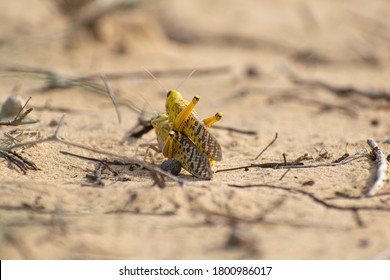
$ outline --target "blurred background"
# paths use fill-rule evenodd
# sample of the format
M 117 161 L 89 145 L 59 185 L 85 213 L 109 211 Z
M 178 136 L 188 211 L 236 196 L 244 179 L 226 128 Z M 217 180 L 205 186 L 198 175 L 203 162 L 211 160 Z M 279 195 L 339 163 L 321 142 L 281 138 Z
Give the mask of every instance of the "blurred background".
M 0 104 L 10 95 L 31 96 L 29 104 L 35 110 L 28 116 L 41 121 L 31 128 L 43 137 L 53 134 L 62 113 L 68 113 L 60 135 L 73 141 L 131 156 L 140 151 L 134 143 L 121 142 L 129 129 L 137 124 L 139 113 L 121 107 L 124 121 L 120 125 L 99 74 L 106 74 L 119 100 L 146 109 L 151 115 L 163 111 L 167 89 L 179 89 L 188 101 L 197 93 L 202 97 L 197 110 L 202 117 L 213 115 L 217 110 L 224 113 L 221 125 L 253 132 L 245 134 L 227 130 L 212 130 L 223 149 L 223 161 L 217 163 L 216 168 L 229 168 L 246 165 L 279 133 L 280 139 L 260 160 L 283 162 L 282 153 L 288 154 L 288 160 L 310 155 L 314 161 L 332 161 L 347 152 L 353 154 L 366 145 L 366 138 L 373 137 L 388 151 L 390 132 L 389 116 L 390 38 L 390 2 L 386 0 L 274 0 L 78 0 L 0 0 Z M 180 175 L 191 182 L 185 189 L 174 185 L 160 191 L 146 173 L 128 173 L 123 181 L 113 177 L 107 178 L 105 188 L 81 188 L 86 182 L 86 174 L 94 169 L 92 163 L 73 159 L 60 154 L 58 145 L 47 143 L 29 149 L 24 156 L 35 162 L 42 171 L 30 172 L 25 176 L 4 166 L 0 175 L 1 258 L 128 258 L 157 259 L 194 258 L 345 259 L 389 257 L 380 253 L 390 246 L 387 212 L 363 212 L 360 224 L 356 212 L 330 210 L 298 194 L 259 189 L 241 190 L 229 188 L 227 184 L 274 184 L 307 190 L 322 198 L 336 197 L 341 205 L 388 205 L 388 200 L 341 201 L 336 192 L 358 197 L 372 181 L 374 165 L 363 160 L 345 168 L 289 172 L 282 181 L 283 170 L 257 170 L 217 173 L 212 182 L 197 181 L 187 174 Z M 155 142 L 155 133 L 150 133 L 137 143 Z M 260 216 L 257 223 L 244 222 Z M 3 134 L 9 128 L 1 127 Z

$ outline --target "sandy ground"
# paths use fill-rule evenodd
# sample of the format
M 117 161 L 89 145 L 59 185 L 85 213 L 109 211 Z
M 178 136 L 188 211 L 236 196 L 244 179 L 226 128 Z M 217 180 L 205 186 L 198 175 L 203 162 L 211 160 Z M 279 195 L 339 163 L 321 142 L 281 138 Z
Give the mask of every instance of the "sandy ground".
M 139 8 L 111 13 L 101 18 L 96 27 L 98 39 L 90 31 L 69 25 L 69 18 L 58 10 L 53 1 L 1 1 L 0 65 L 2 69 L 12 66 L 38 67 L 77 77 L 97 73 L 106 73 L 119 99 L 131 101 L 151 114 L 164 111 L 165 90 L 178 87 L 188 101 L 196 94 L 202 96 L 196 110 L 204 118 L 221 110 L 224 114 L 220 126 L 256 131 L 256 136 L 215 128 L 211 130 L 223 148 L 223 160 L 215 165 L 216 171 L 255 163 L 283 162 L 283 152 L 290 162 L 306 154 L 305 165 L 332 162 L 347 152 L 352 155 L 363 149 L 369 150 L 366 140 L 373 137 L 387 157 L 390 151 L 390 127 L 389 98 L 376 100 L 363 96 L 355 91 L 344 95 L 317 85 L 297 84 L 290 80 L 282 69 L 291 69 L 303 79 L 315 79 L 341 87 L 348 86 L 367 92 L 389 89 L 390 59 L 389 25 L 390 3 L 384 0 L 314 1 L 204 0 L 178 1 L 154 1 Z M 65 151 L 96 158 L 105 156 L 56 142 L 46 142 L 29 147 L 18 153 L 36 164 L 39 170 L 29 170 L 25 175 L 4 160 L 0 159 L 0 259 L 390 259 L 390 187 L 387 181 L 378 195 L 371 198 L 361 197 L 375 179 L 375 162 L 365 156 L 344 165 L 290 170 L 257 168 L 216 173 L 211 181 L 200 180 L 183 171 L 179 177 L 187 181 L 183 188 L 169 179 L 164 189 L 156 187 L 147 170 L 118 169 L 118 176 L 106 171 L 103 175 L 104 187 L 93 187 L 85 175 L 93 173 L 97 163 L 60 154 Z M 26 131 L 37 131 L 41 139 L 52 135 L 65 108 L 65 121 L 58 134 L 63 139 L 114 153 L 142 159 L 147 149 L 141 145 L 156 142 L 154 131 L 133 142 L 120 142 L 137 122 L 139 114 L 121 105 L 123 122 L 119 125 L 110 98 L 82 87 L 43 91 L 38 89 L 46 84 L 44 78 L 29 73 L 12 73 L 1 70 L 0 103 L 13 93 L 32 98 L 27 106 L 34 109 L 27 118 L 40 120 L 35 124 L 17 127 Z M 148 76 L 110 78 L 111 73 L 144 72 L 144 68 L 153 72 L 177 69 L 186 71 L 158 77 L 159 83 Z M 278 132 L 278 139 L 257 161 L 253 160 Z M 224 67 L 225 71 L 200 75 L 203 69 L 214 69 Z M 27 141 L 35 140 L 38 135 L 25 135 L 20 139 Z M 1 134 L 11 131 L 16 127 L 1 126 Z M 160 163 L 164 157 L 153 152 L 155 162 Z M 199 73 L 185 80 L 192 68 Z M 236 189 L 233 185 L 253 187 Z

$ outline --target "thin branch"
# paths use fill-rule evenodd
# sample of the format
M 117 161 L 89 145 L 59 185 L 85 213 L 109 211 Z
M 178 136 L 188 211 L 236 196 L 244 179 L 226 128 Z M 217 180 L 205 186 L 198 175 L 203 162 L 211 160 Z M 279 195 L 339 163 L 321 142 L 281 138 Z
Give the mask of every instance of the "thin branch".
M 254 160 L 256 160 L 271 146 L 276 141 L 278 137 L 278 133 L 276 132 L 274 139 L 257 155 Z
M 46 83 L 43 87 L 33 90 L 33 92 L 44 92 L 49 91 L 55 89 L 66 89 L 74 87 L 82 88 L 99 94 L 106 95 L 106 88 L 90 79 L 82 77 L 73 77 L 68 75 L 53 71 L 37 67 L 21 66 L 9 66 L 11 67 L 6 67 L 0 70 L 5 72 L 14 73 L 21 73 L 33 75 L 39 79 L 44 79 Z
M 345 160 L 350 156 L 349 153 L 346 153 L 339 158 L 333 161 L 332 163 L 337 163 L 341 162 Z
M 219 125 L 213 125 L 212 128 L 223 130 L 228 130 L 226 131 L 234 132 L 242 134 L 253 135 L 257 135 L 257 131 L 251 130 L 245 130 L 232 127 L 223 126 Z
M 28 98 L 28 99 L 22 107 L 16 116 L 15 115 L 14 121 L 18 119 L 22 112 L 24 110 L 28 103 L 31 99 L 31 97 Z M 26 114 L 25 112 L 21 117 L 22 120 L 23 118 L 22 119 L 23 115 L 27 115 L 28 113 Z
M 385 182 L 386 179 L 387 163 L 384 153 L 379 148 L 376 142 L 372 139 L 367 139 L 367 144 L 372 148 L 371 153 L 374 158 L 375 158 L 377 165 L 376 178 L 374 182 L 368 189 L 365 194 L 367 196 L 372 196 L 376 194 L 383 186 Z
M 254 166 L 248 165 L 245 166 L 235 167 L 231 168 L 223 169 L 216 170 L 215 173 L 224 172 L 239 170 L 244 169 L 246 171 L 250 170 L 248 169 Z
M 299 95 L 292 93 L 281 93 L 283 94 L 275 95 L 269 98 L 272 100 L 276 100 L 284 102 L 289 102 L 292 100 L 300 102 L 300 104 L 306 104 L 310 106 L 312 105 L 320 107 L 319 108 L 320 112 L 327 112 L 331 110 L 337 110 L 342 113 L 350 117 L 352 117 L 357 118 L 358 114 L 354 108 L 348 104 L 347 106 L 342 104 L 340 105 L 329 103 L 331 102 L 326 102 L 322 100 L 305 98 Z
M 366 152 L 365 151 L 362 151 L 358 152 L 354 155 L 348 157 L 341 161 L 336 162 L 326 163 L 309 164 L 305 165 L 301 163 L 296 163 L 295 161 L 290 163 L 284 164 L 280 164 L 280 163 L 275 165 L 271 164 L 251 164 L 252 167 L 270 168 L 279 169 L 284 169 L 295 168 L 297 169 L 308 168 L 327 167 L 332 166 L 343 165 L 348 163 L 352 161 L 366 156 Z
M 54 138 L 58 138 L 58 134 L 61 127 L 63 126 L 64 122 L 65 114 L 63 115 L 62 116 L 60 120 L 53 136 Z
M 385 100 L 390 101 L 390 92 L 385 90 L 365 90 L 361 89 L 351 86 L 343 86 L 335 85 L 329 82 L 315 79 L 310 79 L 302 78 L 291 69 L 285 62 L 281 67 L 282 72 L 294 83 L 300 85 L 304 85 L 314 87 L 319 87 L 329 91 L 335 94 L 340 97 L 346 97 L 352 94 L 363 96 L 369 98 L 373 100 Z
M 246 172 L 251 168 L 261 168 L 284 169 L 292 169 L 309 168 L 326 167 L 342 165 L 346 164 L 352 161 L 366 156 L 366 151 L 358 151 L 355 155 L 346 157 L 342 160 L 329 163 L 325 163 L 309 164 L 306 165 L 301 162 L 294 161 L 292 162 L 282 162 L 284 163 L 277 162 L 273 162 L 257 164 L 253 163 L 250 165 L 236 167 L 225 169 L 221 169 L 216 171 L 215 173 L 232 171 L 244 169 Z
M 8 161 L 12 167 L 15 167 L 24 174 L 26 174 L 28 169 L 29 170 L 39 170 L 35 163 L 24 158 L 20 155 L 13 151 L 9 151 L 3 150 L 0 149 L 0 157 L 2 157 Z
M 91 157 L 84 156 L 80 155 L 65 151 L 59 151 L 60 153 L 64 155 L 71 156 L 84 160 L 94 161 L 96 162 L 100 162 L 103 160 Z
M 359 213 L 357 209 L 353 210 L 352 209 L 353 214 L 353 218 L 355 219 L 356 224 L 360 227 L 364 227 L 366 226 Z
M 101 74 L 101 78 L 103 81 L 108 93 L 115 108 L 119 124 L 121 123 L 121 114 L 119 110 L 119 108 L 116 102 L 116 99 L 115 94 L 106 76 L 107 75 Z
M 290 172 L 291 169 L 290 168 L 286 170 L 279 179 L 280 181 L 285 177 L 288 172 Z
M 28 99 L 17 114 L 14 118 L 13 120 L 1 121 L 0 120 L 0 125 L 9 126 L 16 126 L 29 124 L 33 124 L 38 122 L 38 120 L 25 120 L 25 119 L 27 116 L 33 109 L 31 108 L 27 109 L 23 114 L 22 111 L 24 110 L 31 98 L 30 96 Z

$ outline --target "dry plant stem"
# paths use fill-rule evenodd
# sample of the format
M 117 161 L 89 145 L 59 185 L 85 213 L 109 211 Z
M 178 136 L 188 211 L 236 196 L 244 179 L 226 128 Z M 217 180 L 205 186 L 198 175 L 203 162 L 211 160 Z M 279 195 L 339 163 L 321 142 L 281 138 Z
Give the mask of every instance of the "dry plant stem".
M 304 103 L 310 106 L 312 105 L 316 106 L 320 107 L 319 108 L 322 112 L 326 112 L 332 110 L 337 110 L 342 113 L 350 117 L 355 117 L 355 119 L 358 115 L 358 113 L 351 106 L 339 105 L 334 104 L 320 100 L 312 99 L 305 98 L 296 94 L 286 93 L 287 94 L 282 94 L 275 96 L 269 98 L 272 100 L 278 100 L 282 102 L 289 102 L 292 100 L 299 102 L 302 104 Z
M 240 89 L 224 99 L 224 101 L 231 99 L 241 98 L 249 95 L 255 93 L 265 94 L 266 93 L 270 93 L 272 94 L 269 98 L 270 101 L 286 102 L 296 101 L 302 104 L 306 104 L 310 106 L 318 106 L 321 111 L 337 110 L 351 117 L 357 117 L 358 114 L 354 108 L 350 106 L 346 107 L 345 105 L 338 105 L 323 101 L 310 98 L 305 98 L 299 95 L 302 91 L 302 90 L 306 89 L 305 85 L 298 85 L 291 88 L 285 87 L 277 88 L 279 87 L 269 87 L 265 86 L 261 87 L 257 86 L 258 87 L 245 87 Z
M 346 164 L 352 161 L 366 156 L 366 152 L 365 151 L 361 151 L 352 156 L 350 156 L 341 161 L 329 163 L 325 163 L 311 164 L 304 165 L 303 163 L 294 161 L 295 162 L 273 163 L 274 162 L 268 163 L 254 164 L 243 166 L 217 170 L 216 173 L 223 172 L 238 170 L 243 169 L 247 171 L 250 168 L 261 168 L 284 169 L 290 169 L 309 168 L 326 167 L 342 165 Z M 283 178 L 282 176 L 281 179 Z
M 239 170 L 244 169 L 246 171 L 247 171 L 253 166 L 247 165 L 246 166 L 232 167 L 234 168 L 220 169 L 215 171 L 215 173 L 224 172 Z
M 229 127 L 217 125 L 213 125 L 212 128 L 223 130 L 228 130 L 226 131 L 234 132 L 242 134 L 253 135 L 257 135 L 257 131 L 251 130 L 244 130 L 232 127 Z
M 10 163 L 12 167 L 16 167 L 18 169 L 24 174 L 26 174 L 28 169 L 29 170 L 38 170 L 38 167 L 33 162 L 23 158 L 23 157 L 12 151 L 4 151 L 0 149 L 0 157 L 4 158 Z
M 367 144 L 371 147 L 372 151 L 371 152 L 372 154 L 375 158 L 377 165 L 376 178 L 374 182 L 368 189 L 365 194 L 367 196 L 372 196 L 376 194 L 383 186 L 386 180 L 387 163 L 386 158 L 384 154 L 379 148 L 376 142 L 372 139 L 368 139 Z
M 184 185 L 186 181 L 160 169 L 159 167 L 136 158 L 131 158 L 113 153 L 98 149 L 89 147 L 76 143 L 61 139 L 58 135 L 60 129 L 63 124 L 65 115 L 63 115 L 55 132 L 53 135 L 46 138 L 28 142 L 15 144 L 7 148 L 9 151 L 17 148 L 29 146 L 41 143 L 53 141 L 54 142 L 58 142 L 67 145 L 90 151 L 96 153 L 102 154 L 110 156 L 135 164 L 137 164 L 152 172 L 155 172 L 165 177 L 169 178 L 178 183 L 182 186 Z
M 12 73 L 23 73 L 27 74 L 34 75 L 39 79 L 45 79 L 46 83 L 43 87 L 36 89 L 31 90 L 34 92 L 44 92 L 49 91 L 55 89 L 66 89 L 74 87 L 82 88 L 99 94 L 106 95 L 106 89 L 102 85 L 97 83 L 90 79 L 82 77 L 72 77 L 64 74 L 41 68 L 36 67 L 20 66 L 12 66 L 0 69 L 2 71 Z
M 332 162 L 333 163 L 338 163 L 345 160 L 346 159 L 350 156 L 348 153 L 345 153 L 344 155 Z
M 286 170 L 279 179 L 281 181 L 291 169 L 290 168 Z
M 307 165 L 301 164 L 297 164 L 294 162 L 285 164 L 281 164 L 274 166 L 269 166 L 268 168 L 280 169 L 301 168 L 311 168 L 324 167 L 342 165 L 346 164 L 352 161 L 366 156 L 366 152 L 361 151 L 352 156 L 348 157 L 341 161 L 337 162 L 328 163 L 308 164 Z M 264 164 L 251 164 L 252 167 L 263 167 L 264 169 Z
M 0 126 L 16 126 L 23 125 L 34 124 L 40 121 L 36 120 L 22 120 L 34 109 L 30 108 L 17 119 L 10 120 L 6 121 L 0 121 Z
M 256 156 L 254 160 L 257 160 L 270 146 L 276 141 L 278 137 L 278 133 L 276 131 L 275 137 L 260 153 Z
M 121 114 L 119 110 L 118 106 L 116 102 L 116 98 L 113 90 L 111 87 L 109 82 L 106 76 L 107 75 L 101 74 L 101 78 L 103 81 L 108 93 L 115 108 L 119 124 L 121 123 Z
M 27 109 L 22 115 L 22 111 L 24 110 L 31 98 L 30 96 L 13 120 L 4 121 L 0 121 L 0 125 L 9 126 L 16 126 L 28 124 L 33 124 L 38 122 L 38 120 L 29 120 L 25 121 L 26 116 L 34 109 L 31 108 Z
M 74 77 L 53 71 L 37 67 L 21 66 L 11 66 L 9 67 L 0 68 L 0 72 L 11 73 L 23 73 L 35 75 L 39 79 L 45 79 L 46 83 L 43 87 L 33 90 L 35 92 L 47 91 L 55 89 L 66 89 L 74 87 L 82 88 L 90 91 L 104 95 L 106 94 L 106 88 L 94 81 L 96 79 L 102 79 L 101 74 L 93 74 L 84 76 Z M 203 68 L 198 69 L 192 76 L 195 77 L 200 77 L 225 74 L 229 73 L 231 70 L 230 66 L 217 66 L 213 67 Z M 134 71 L 136 72 L 106 74 L 105 76 L 111 80 L 118 79 L 150 79 L 150 75 L 145 71 Z M 177 69 L 155 70 L 151 71 L 156 78 L 168 78 L 177 76 L 182 77 L 189 74 L 193 69 L 184 69 Z
M 362 96 L 369 98 L 373 100 L 381 100 L 379 99 L 390 101 L 390 92 L 383 90 L 364 90 L 351 86 L 338 86 L 325 81 L 318 80 L 314 79 L 307 79 L 303 78 L 297 75 L 286 63 L 282 65 L 282 71 L 293 83 L 297 84 L 323 88 L 341 97 L 345 97 L 351 95 L 349 94 L 354 94 Z
M 15 117 L 14 120 L 17 120 L 21 114 L 23 110 L 24 110 L 28 103 L 31 99 L 31 97 L 29 97 L 23 106 Z M 24 115 L 25 118 L 26 113 L 21 116 L 23 116 Z

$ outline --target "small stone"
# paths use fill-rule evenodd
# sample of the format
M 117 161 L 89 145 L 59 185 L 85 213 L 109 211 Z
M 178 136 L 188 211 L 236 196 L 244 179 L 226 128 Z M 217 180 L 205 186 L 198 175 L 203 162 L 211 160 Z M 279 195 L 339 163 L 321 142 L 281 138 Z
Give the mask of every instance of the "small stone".
M 20 96 L 9 96 L 3 104 L 0 111 L 0 118 L 10 118 L 14 117 L 20 112 L 23 107 L 25 103 L 24 99 Z
M 308 180 L 304 182 L 303 181 L 302 186 L 312 186 L 316 183 L 315 182 L 314 180 Z
M 256 78 L 260 77 L 262 73 L 261 74 L 261 69 L 259 68 L 255 65 L 250 65 L 246 68 L 245 72 L 246 76 L 250 78 Z
M 172 174 L 176 176 L 180 173 L 181 169 L 181 163 L 178 161 L 174 159 L 167 159 L 169 160 L 165 160 L 160 166 L 161 169 Z
M 371 125 L 374 126 L 379 126 L 380 122 L 378 119 L 372 119 L 370 122 Z

